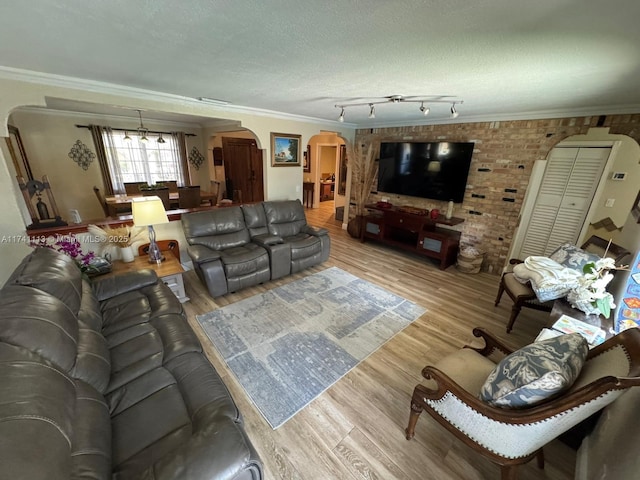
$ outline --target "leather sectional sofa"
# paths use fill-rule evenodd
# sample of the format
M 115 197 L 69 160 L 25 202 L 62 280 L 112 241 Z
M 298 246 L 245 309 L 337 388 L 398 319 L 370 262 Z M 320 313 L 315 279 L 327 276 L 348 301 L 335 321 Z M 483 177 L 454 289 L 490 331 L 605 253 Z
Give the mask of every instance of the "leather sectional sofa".
M 193 262 L 194 269 L 202 282 L 206 285 L 211 296 L 216 297 L 270 280 L 274 280 L 326 261 L 330 252 L 330 238 L 326 229 L 308 225 L 302 204 L 299 200 L 269 201 L 247 205 L 228 207 L 182 215 L 182 226 L 189 245 L 187 251 Z
M 124 479 L 262 480 L 262 465 L 244 430 L 239 412 L 222 380 L 202 352 L 201 345 L 189 325 L 175 296 L 150 270 L 88 280 L 70 257 L 46 248 L 38 248 L 25 258 L 0 291 L 0 477 L 15 480 Z

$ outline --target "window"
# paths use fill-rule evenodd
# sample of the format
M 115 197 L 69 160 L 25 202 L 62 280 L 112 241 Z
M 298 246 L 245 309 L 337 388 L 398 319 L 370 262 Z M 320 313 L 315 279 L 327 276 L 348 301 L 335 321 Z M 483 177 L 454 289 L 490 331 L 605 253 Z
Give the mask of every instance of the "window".
M 158 143 L 154 135 L 146 142 L 141 142 L 135 133 L 129 135 L 130 139 L 125 140 L 126 132 L 120 131 L 106 130 L 102 132 L 114 193 L 124 193 L 124 182 L 144 182 L 151 184 L 167 181 L 174 180 L 180 185 L 185 185 L 185 174 L 181 157 L 179 153 L 177 135 L 163 135 L 164 143 Z

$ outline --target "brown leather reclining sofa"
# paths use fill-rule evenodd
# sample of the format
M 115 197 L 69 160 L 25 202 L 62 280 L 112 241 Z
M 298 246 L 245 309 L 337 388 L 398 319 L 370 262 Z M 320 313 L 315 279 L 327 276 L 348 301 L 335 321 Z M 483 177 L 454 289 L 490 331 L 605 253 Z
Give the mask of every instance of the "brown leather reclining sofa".
M 0 291 L 0 477 L 15 480 L 117 479 L 262 480 L 262 465 L 244 429 L 239 411 L 220 377 L 204 355 L 200 343 L 188 324 L 178 300 L 150 269 L 88 281 L 70 257 L 46 248 L 38 248 L 25 258 Z

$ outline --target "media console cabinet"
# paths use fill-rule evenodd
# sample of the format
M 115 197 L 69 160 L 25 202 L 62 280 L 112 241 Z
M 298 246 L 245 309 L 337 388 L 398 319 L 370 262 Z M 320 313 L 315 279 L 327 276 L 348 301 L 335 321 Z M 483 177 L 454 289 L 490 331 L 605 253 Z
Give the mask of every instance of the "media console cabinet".
M 439 268 L 443 270 L 456 262 L 461 232 L 439 227 L 438 225 L 454 226 L 464 222 L 464 219 L 453 217 L 447 220 L 443 214 L 434 219 L 427 214 L 419 214 L 402 211 L 402 207 L 380 207 L 375 204 L 369 204 L 364 206 L 369 210 L 369 214 L 364 217 L 360 240 L 372 239 L 396 247 L 439 260 Z

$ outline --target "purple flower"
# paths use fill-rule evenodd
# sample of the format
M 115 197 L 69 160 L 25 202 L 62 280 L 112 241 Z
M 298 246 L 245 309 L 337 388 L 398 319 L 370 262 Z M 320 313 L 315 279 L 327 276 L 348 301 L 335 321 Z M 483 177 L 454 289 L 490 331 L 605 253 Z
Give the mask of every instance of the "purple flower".
M 43 247 L 52 249 L 64 253 L 74 259 L 83 272 L 95 256 L 95 254 L 92 250 L 85 254 L 82 250 L 81 244 L 74 235 L 69 235 L 62 237 L 56 237 L 55 242 L 51 243 L 52 237 L 39 237 L 35 240 L 32 240 L 30 245 L 33 247 Z

